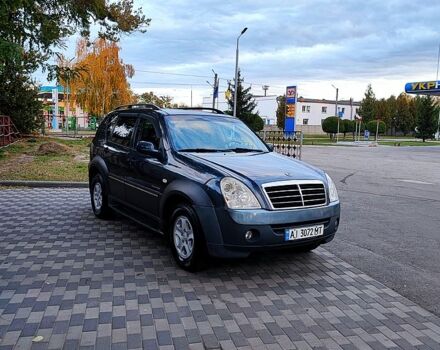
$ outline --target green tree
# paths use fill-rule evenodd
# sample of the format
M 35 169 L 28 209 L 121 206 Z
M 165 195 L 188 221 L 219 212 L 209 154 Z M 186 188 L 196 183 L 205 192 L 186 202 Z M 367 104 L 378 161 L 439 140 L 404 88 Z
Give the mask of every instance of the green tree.
M 400 131 L 405 135 L 409 133 L 410 131 L 414 130 L 415 124 L 415 118 L 412 104 L 414 103 L 411 97 L 404 93 L 403 93 L 398 96 L 396 103 L 396 119 L 395 123 L 396 125 L 396 129 Z
M 342 122 L 344 126 L 343 125 L 343 130 L 344 138 L 345 140 L 346 134 L 347 133 L 352 133 L 354 139 L 355 125 L 355 121 L 353 120 L 346 119 L 339 121 Z
M 85 38 L 89 38 L 91 26 L 97 29 L 99 37 L 117 41 L 122 33 L 130 33 L 134 31 L 145 31 L 150 22 L 142 13 L 141 9 L 134 9 L 132 0 L 117 0 L 113 1 L 99 0 L 10 0 L 0 2 L 0 77 L 0 91 L 7 93 L 1 97 L 0 113 L 9 114 L 13 119 L 20 131 L 29 131 L 39 126 L 37 122 L 40 110 L 35 109 L 35 88 L 29 75 L 39 67 L 44 70 L 49 69 L 53 70 L 55 66 L 49 64 L 48 59 L 59 49 L 65 47 L 64 39 L 78 32 Z M 33 119 L 34 125 L 29 124 Z M 15 78 L 17 82 L 11 83 Z
M 343 121 L 339 118 L 335 116 L 331 117 L 329 117 L 323 120 L 322 125 L 322 127 L 323 131 L 330 135 L 330 138 L 334 138 L 334 136 L 338 131 L 338 119 L 339 121 L 339 132 L 342 133 L 345 131 L 344 125 Z
M 264 127 L 264 122 L 262 118 L 257 114 L 253 113 L 243 113 L 242 116 L 241 120 L 250 128 L 254 131 L 259 131 L 263 129 Z
M 84 37 L 88 38 L 90 34 L 90 29 L 92 25 L 98 30 L 98 36 L 114 41 L 118 40 L 121 33 L 130 33 L 134 31 L 145 31 L 150 22 L 143 14 L 141 9 L 134 9 L 133 0 L 118 0 L 114 1 L 98 0 L 9 0 L 0 2 L 0 62 L 3 63 L 11 59 L 11 57 L 26 56 L 21 58 L 33 63 L 35 68 L 40 64 L 45 64 L 47 58 L 53 54 L 55 49 L 64 47 L 64 39 L 78 32 Z
M 388 116 L 383 118 L 384 121 L 391 132 L 392 135 L 395 135 L 396 130 L 397 110 L 397 101 L 395 96 L 393 95 L 392 95 L 386 100 L 387 104 L 387 108 Z
M 364 97 L 362 101 L 359 110 L 359 114 L 362 118 L 365 123 L 376 118 L 376 100 L 375 95 L 372 89 L 371 84 L 369 84 L 365 93 Z
M 21 72 L 21 68 L 13 67 L 10 63 L 0 71 L 0 114 L 10 116 L 13 122 L 20 132 L 25 133 L 31 132 L 42 125 L 41 113 L 42 103 L 37 98 L 38 88 L 29 77 L 29 76 Z
M 374 135 L 376 134 L 377 126 L 377 120 L 371 120 L 366 124 L 366 128 L 370 133 Z M 379 134 L 384 134 L 386 131 L 386 125 L 383 121 L 379 121 L 379 131 L 378 129 Z
M 435 101 L 429 96 L 416 97 L 415 102 L 416 126 L 416 136 L 423 139 L 423 143 L 427 139 L 433 138 L 437 128 L 439 108 L 435 105 Z
M 171 96 L 163 95 L 160 96 L 156 95 L 151 91 L 150 92 L 146 92 L 136 96 L 136 99 L 138 103 L 147 103 L 157 105 L 158 107 L 165 108 L 174 108 L 179 107 L 177 103 L 173 103 L 173 99 Z
M 276 112 L 277 126 L 279 128 L 284 130 L 285 124 L 286 103 L 286 99 L 285 95 L 283 95 L 277 97 L 277 104 L 278 104 Z
M 230 99 L 228 99 L 228 104 L 232 112 L 234 108 L 234 94 L 237 93 L 237 114 L 236 116 L 240 119 L 242 119 L 242 115 L 246 114 L 253 113 L 256 107 L 256 103 L 251 93 L 250 94 L 251 87 L 245 88 L 243 86 L 244 79 L 240 77 L 242 72 L 238 71 L 238 84 L 236 84 L 234 78 L 234 83 L 230 84 L 229 88 L 231 92 Z

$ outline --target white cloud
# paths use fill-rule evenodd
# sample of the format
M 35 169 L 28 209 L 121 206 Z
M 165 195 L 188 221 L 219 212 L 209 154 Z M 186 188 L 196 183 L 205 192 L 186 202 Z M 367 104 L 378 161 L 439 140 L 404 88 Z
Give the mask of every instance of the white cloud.
M 282 93 L 284 85 L 297 83 L 303 95 L 309 97 L 333 98 L 334 91 L 330 84 L 338 84 L 342 98 L 361 98 L 368 83 L 372 83 L 377 96 L 383 97 L 402 92 L 406 81 L 414 81 L 434 78 L 440 32 L 437 22 L 440 11 L 440 2 L 418 2 L 411 0 L 373 0 L 365 3 L 356 0 L 272 1 L 261 0 L 223 1 L 179 1 L 140 0 L 135 3 L 142 6 L 145 14 L 153 19 L 148 33 L 126 36 L 121 40 L 122 56 L 125 62 L 133 64 L 138 71 L 132 80 L 132 88 L 156 91 L 165 91 L 179 102 L 189 103 L 190 87 L 181 85 L 172 86 L 167 84 L 193 84 L 193 101 L 201 104 L 201 97 L 209 94 L 210 89 L 206 82 L 212 75 L 211 69 L 215 69 L 221 78 L 230 79 L 234 74 L 236 37 L 244 26 L 250 27 L 240 40 L 240 65 L 245 81 L 270 85 L 270 93 Z M 207 77 L 189 77 L 143 73 L 138 70 L 143 70 L 200 75 Z M 261 93 L 261 86 L 254 86 L 255 93 Z M 159 86 L 148 82 L 162 82 L 167 85 Z M 224 90 L 226 81 L 222 80 Z

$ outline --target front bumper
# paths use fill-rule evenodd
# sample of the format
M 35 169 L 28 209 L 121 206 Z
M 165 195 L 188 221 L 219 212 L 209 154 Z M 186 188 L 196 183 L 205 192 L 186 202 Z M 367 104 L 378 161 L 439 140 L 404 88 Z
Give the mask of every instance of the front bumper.
M 203 231 L 204 231 L 209 253 L 214 256 L 221 257 L 245 257 L 255 251 L 274 249 L 297 246 L 313 243 L 326 243 L 332 240 L 339 225 L 340 211 L 340 202 L 335 202 L 326 206 L 291 210 L 268 210 L 264 209 L 250 210 L 230 210 L 223 208 L 213 208 L 201 207 L 195 208 L 198 212 Z M 324 234 L 321 236 L 286 242 L 284 238 L 284 229 L 288 228 L 309 226 L 319 224 L 324 224 Z M 245 233 L 251 230 L 255 236 L 250 240 L 245 239 Z

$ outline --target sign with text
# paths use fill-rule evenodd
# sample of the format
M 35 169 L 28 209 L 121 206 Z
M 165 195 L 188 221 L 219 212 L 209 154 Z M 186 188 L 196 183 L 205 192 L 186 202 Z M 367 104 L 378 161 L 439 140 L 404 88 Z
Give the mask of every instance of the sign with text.
M 295 128 L 296 104 L 297 90 L 297 86 L 289 86 L 287 87 L 286 88 L 286 109 L 285 113 L 286 113 L 284 132 L 294 132 Z
M 429 95 L 427 94 L 439 95 L 440 93 L 440 81 L 426 81 L 424 82 L 415 82 L 407 83 L 405 86 L 405 92 L 408 93 L 420 94 L 424 94 Z

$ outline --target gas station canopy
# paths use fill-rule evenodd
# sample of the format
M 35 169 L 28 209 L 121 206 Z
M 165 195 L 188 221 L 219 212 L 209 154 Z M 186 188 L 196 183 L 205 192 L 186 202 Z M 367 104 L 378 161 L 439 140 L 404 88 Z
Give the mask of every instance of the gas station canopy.
M 436 95 L 440 96 L 440 80 L 438 81 L 413 82 L 407 83 L 405 85 L 405 92 L 409 94 L 435 95 Z

